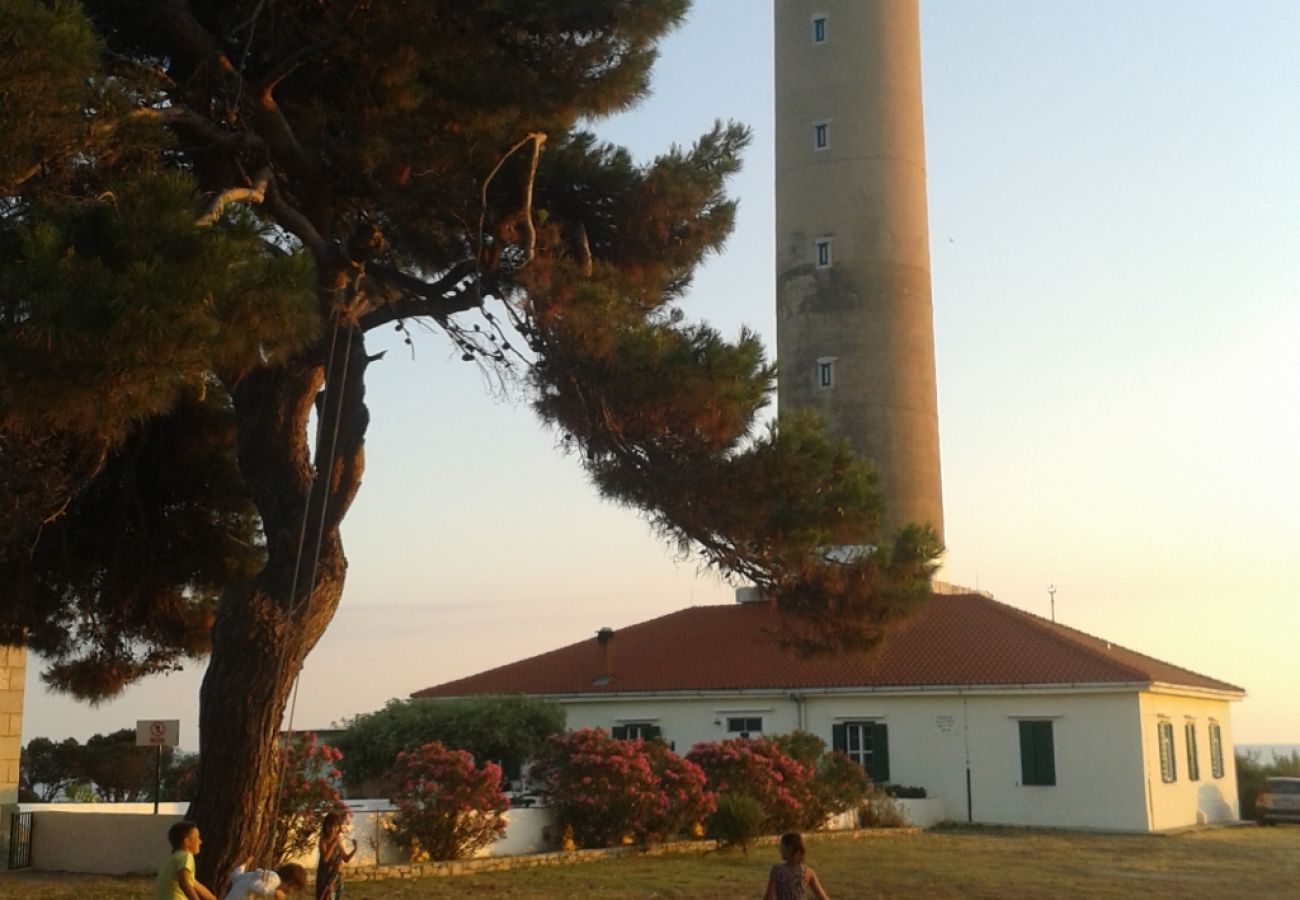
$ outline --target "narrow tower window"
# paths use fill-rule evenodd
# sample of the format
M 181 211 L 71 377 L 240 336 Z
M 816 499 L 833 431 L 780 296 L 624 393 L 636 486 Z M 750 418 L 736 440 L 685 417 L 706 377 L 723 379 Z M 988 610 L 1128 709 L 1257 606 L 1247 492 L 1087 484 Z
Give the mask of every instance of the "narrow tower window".
M 816 264 L 818 268 L 830 267 L 832 260 L 831 245 L 832 241 L 829 237 L 816 239 L 815 244 L 815 252 Z
M 824 43 L 827 38 L 827 16 L 818 14 L 814 16 L 812 20 L 812 38 L 814 43 Z
M 817 360 L 817 368 L 816 372 L 817 382 L 818 389 L 829 389 L 835 387 L 835 375 L 834 366 L 836 359 L 835 357 L 822 357 Z
M 829 122 L 819 122 L 814 124 L 814 146 L 815 150 L 822 150 L 828 148 L 829 134 Z

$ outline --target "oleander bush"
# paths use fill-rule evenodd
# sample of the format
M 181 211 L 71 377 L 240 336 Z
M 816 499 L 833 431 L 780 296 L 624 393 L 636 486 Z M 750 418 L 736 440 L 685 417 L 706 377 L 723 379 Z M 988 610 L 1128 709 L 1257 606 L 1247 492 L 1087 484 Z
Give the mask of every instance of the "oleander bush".
M 601 729 L 584 729 L 553 736 L 532 771 L 532 779 L 540 781 L 562 832 L 570 835 L 576 846 L 589 848 L 631 843 L 650 844 L 685 833 L 697 833 L 714 806 L 713 796 L 706 788 L 704 774 L 697 766 L 675 755 L 659 741 L 616 740 Z
M 465 858 L 504 835 L 506 824 L 504 815 L 510 804 L 501 790 L 501 768 L 491 761 L 478 766 L 468 751 L 448 749 L 435 740 L 410 750 L 399 752 L 393 766 L 384 777 L 385 793 L 397 809 L 387 826 L 396 843 L 407 850 L 411 860 L 453 860 Z
M 814 774 L 813 768 L 787 755 L 776 741 L 770 738 L 753 740 L 738 738 L 698 744 L 686 755 L 705 772 L 709 788 L 719 795 L 728 794 L 746 795 L 756 800 L 764 811 L 762 830 L 773 833 L 802 827 L 815 802 L 810 785 Z
M 277 825 L 272 848 L 272 864 L 277 866 L 307 854 L 316 846 L 321 820 L 332 811 L 346 821 L 351 813 L 339 794 L 340 773 L 337 766 L 342 757 L 341 751 L 319 741 L 315 733 L 307 732 L 294 735 L 284 741 L 280 748 L 282 770 Z

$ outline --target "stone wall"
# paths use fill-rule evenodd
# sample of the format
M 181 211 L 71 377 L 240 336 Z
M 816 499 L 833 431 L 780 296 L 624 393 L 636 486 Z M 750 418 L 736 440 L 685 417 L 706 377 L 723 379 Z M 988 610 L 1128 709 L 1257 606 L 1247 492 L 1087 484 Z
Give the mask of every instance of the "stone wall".
M 0 843 L 7 845 L 11 813 L 16 809 L 21 751 L 22 728 L 27 652 L 23 647 L 0 646 Z

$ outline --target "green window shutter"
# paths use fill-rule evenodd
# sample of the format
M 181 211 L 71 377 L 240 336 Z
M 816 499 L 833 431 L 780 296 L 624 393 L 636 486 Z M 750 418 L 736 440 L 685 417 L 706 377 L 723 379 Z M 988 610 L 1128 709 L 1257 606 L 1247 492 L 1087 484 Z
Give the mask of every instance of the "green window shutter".
M 887 726 L 883 723 L 875 722 L 871 726 L 872 770 L 869 775 L 874 783 L 881 784 L 888 782 L 890 778 Z
M 847 726 L 843 723 L 832 724 L 832 751 L 847 752 Z
M 612 729 L 612 738 L 620 740 L 626 740 L 628 735 L 628 729 L 626 725 L 615 725 Z
M 1035 723 L 1035 759 L 1037 766 L 1036 774 L 1038 779 L 1036 783 L 1042 785 L 1056 785 L 1056 778 L 1054 758 L 1053 722 L 1047 721 Z
M 1034 776 L 1036 772 L 1035 745 L 1032 722 L 1021 720 L 1019 724 L 1020 750 L 1022 771 L 1021 784 L 1026 785 L 1031 785 L 1036 783 Z
M 522 766 L 519 760 L 503 760 L 502 765 L 503 774 L 507 780 L 516 781 L 522 777 Z
M 1019 728 L 1022 773 L 1021 784 L 1026 785 L 1056 785 L 1054 758 L 1053 725 L 1052 721 L 1030 721 L 1020 720 Z
M 643 739 L 646 740 L 660 739 L 662 735 L 661 727 L 656 725 L 648 725 L 643 728 L 642 735 Z

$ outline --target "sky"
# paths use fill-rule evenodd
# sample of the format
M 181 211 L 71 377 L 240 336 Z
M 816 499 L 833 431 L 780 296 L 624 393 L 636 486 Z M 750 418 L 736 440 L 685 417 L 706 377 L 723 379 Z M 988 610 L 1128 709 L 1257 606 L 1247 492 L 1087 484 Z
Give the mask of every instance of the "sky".
M 934 312 L 947 553 L 941 577 L 1046 617 L 1054 584 L 1056 620 L 1140 652 L 1243 687 L 1249 696 L 1232 708 L 1234 738 L 1241 743 L 1300 743 L 1300 700 L 1294 660 L 1300 609 L 1300 332 L 1300 12 L 1291 0 L 1088 0 L 920 0 Z M 658 542 L 635 512 L 603 502 L 520 397 L 501 397 L 437 335 L 415 331 L 414 358 L 400 343 L 370 371 L 366 478 L 343 532 L 351 567 L 340 612 L 303 669 L 292 727 L 325 728 L 411 692 L 693 605 L 732 602 L 731 586 Z M 719 118 L 745 122 L 754 132 L 744 171 L 732 182 L 741 210 L 730 246 L 701 270 L 683 309 L 733 335 L 746 323 L 774 346 L 772 7 L 766 0 L 698 0 L 688 22 L 664 41 L 649 99 L 595 129 L 645 162 L 674 143 L 689 144 Z M 88 737 L 154 718 L 180 719 L 182 749 L 196 750 L 200 666 L 133 687 L 120 699 L 93 709 L 46 693 L 34 673 L 27 687 L 24 737 Z

